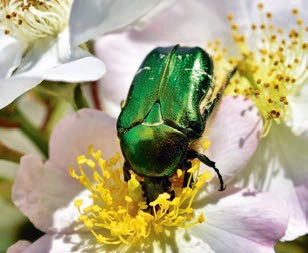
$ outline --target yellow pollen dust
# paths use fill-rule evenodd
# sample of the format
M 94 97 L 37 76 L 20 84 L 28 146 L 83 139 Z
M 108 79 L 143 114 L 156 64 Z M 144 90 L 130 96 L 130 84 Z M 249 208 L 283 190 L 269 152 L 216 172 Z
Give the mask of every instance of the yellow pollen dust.
M 79 168 L 79 172 L 72 168 L 69 169 L 71 176 L 80 182 L 89 192 L 89 196 L 92 201 L 92 205 L 84 206 L 82 199 L 76 199 L 74 203 L 79 213 L 79 219 L 91 232 L 95 237 L 98 243 L 105 244 L 134 244 L 140 242 L 146 238 L 152 233 L 158 234 L 163 232 L 170 227 L 177 227 L 186 228 L 201 223 L 205 221 L 203 214 L 195 218 L 192 204 L 194 199 L 201 188 L 212 176 L 208 171 L 199 175 L 200 162 L 192 161 L 192 167 L 187 171 L 191 174 L 188 183 L 189 187 L 182 188 L 184 178 L 184 174 L 178 171 L 170 180 L 176 196 L 172 199 L 169 193 L 163 193 L 158 196 L 156 200 L 147 204 L 141 185 L 142 179 L 131 171 L 131 179 L 126 183 L 123 178 L 123 171 L 119 153 L 107 161 L 102 158 L 102 152 L 99 150 L 95 151 L 93 146 L 89 146 L 88 155 L 78 156 L 77 161 Z
M 71 7 L 73 0 L 4 0 L 0 0 L 0 20 L 5 34 L 14 36 L 19 39 L 21 39 L 30 43 L 40 38 L 44 38 L 50 36 L 55 36 L 63 30 L 67 25 Z
M 241 56 L 237 63 L 237 70 L 230 82 L 225 91 L 225 95 L 243 95 L 249 98 L 254 102 L 260 113 L 263 119 L 264 125 L 264 129 L 263 136 L 267 135 L 273 122 L 279 123 L 281 118 L 285 118 L 289 116 L 290 112 L 288 109 L 288 95 L 297 93 L 307 79 L 308 75 L 307 70 L 307 44 L 304 40 L 305 33 L 308 29 L 303 26 L 303 22 L 300 18 L 298 9 L 291 10 L 295 17 L 294 28 L 287 32 L 282 29 L 275 27 L 273 22 L 274 16 L 269 12 L 265 12 L 263 4 L 259 2 L 258 7 L 260 14 L 260 24 L 252 24 L 249 38 L 240 33 L 232 15 L 228 15 L 228 18 L 232 32 L 234 41 L 240 52 Z

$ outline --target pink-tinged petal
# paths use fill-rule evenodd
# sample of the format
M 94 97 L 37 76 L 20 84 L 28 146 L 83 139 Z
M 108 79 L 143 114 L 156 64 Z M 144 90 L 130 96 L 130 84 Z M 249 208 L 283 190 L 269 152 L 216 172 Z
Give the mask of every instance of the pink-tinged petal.
M 25 240 L 21 240 L 17 242 L 8 248 L 7 253 L 23 253 L 26 249 L 27 248 L 31 245 L 31 242 Z
M 165 238 L 166 242 L 165 241 L 166 245 L 170 245 L 171 251 L 171 252 L 190 253 L 202 252 L 207 253 L 215 253 L 215 252 L 209 244 L 202 238 L 196 236 L 192 234 L 191 234 L 184 229 L 180 228 L 179 227 L 175 233 L 175 239 L 174 241 L 176 246 L 172 247 L 172 242 L 169 238 Z M 159 250 L 156 251 L 159 252 Z
M 279 125 L 274 125 L 267 137 L 263 139 L 251 161 L 243 172 L 238 175 L 239 186 L 246 186 L 265 191 L 269 191 L 275 195 L 285 200 L 288 204 L 287 208 L 290 214 L 288 228 L 285 237 L 281 240 L 293 240 L 300 236 L 308 233 L 308 159 L 307 155 L 308 145 L 308 141 L 304 138 L 294 135 L 288 127 L 282 123 Z
M 260 253 L 274 253 L 274 245 L 284 234 L 287 227 L 288 219 L 288 211 L 287 204 L 278 197 L 267 193 L 260 193 L 251 191 L 246 189 L 242 190 L 228 188 L 225 192 L 215 194 L 210 200 L 205 198 L 194 204 L 201 207 L 200 211 L 204 211 L 205 223 L 192 227 L 188 233 L 201 238 L 210 245 L 215 252 Z
M 77 167 L 76 158 L 80 155 L 88 153 L 88 148 L 91 144 L 96 149 L 101 149 L 103 158 L 107 159 L 113 156 L 116 152 L 120 152 L 116 131 L 116 121 L 103 112 L 90 109 L 83 109 L 72 115 L 66 117 L 56 125 L 50 139 L 49 148 L 50 160 L 58 169 L 66 171 L 69 166 Z
M 73 220 L 77 218 L 78 214 L 73 204 L 74 199 L 82 189 L 80 185 L 72 178 L 71 178 L 61 170 L 57 170 L 53 164 L 49 162 L 44 164 L 39 156 L 33 155 L 27 155 L 21 158 L 20 167 L 16 176 L 12 191 L 12 198 L 14 203 L 30 220 L 37 228 L 45 232 L 50 231 L 56 232 L 63 231 L 71 231 L 75 228 L 72 226 Z
M 86 233 L 59 234 L 55 235 L 47 234 L 40 238 L 32 244 L 24 251 L 21 253 L 68 253 L 73 252 L 80 253 L 88 252 L 86 253 L 107 252 L 125 252 L 129 253 L 142 252 L 162 252 L 163 247 L 168 250 L 165 252 L 172 252 L 191 253 L 198 252 L 215 253 L 208 244 L 201 239 L 192 235 L 187 234 L 184 229 L 177 229 L 176 231 L 172 230 L 170 237 L 165 235 L 163 236 L 158 236 L 155 234 L 146 239 L 145 244 L 140 247 L 138 245 L 134 246 L 120 245 L 106 245 L 98 244 L 94 236 L 90 233 L 84 232 Z
M 71 35 L 72 45 L 75 47 L 89 40 L 114 30 L 118 30 L 134 23 L 157 7 L 159 5 L 167 1 L 157 0 L 140 1 L 132 0 L 115 0 L 111 1 L 93 0 L 89 0 L 85 2 L 81 0 L 76 0 L 73 4 L 69 24 Z
M 102 105 L 105 111 L 112 115 L 117 116 L 120 111 L 120 104 L 122 100 L 126 98 L 128 90 L 132 82 L 134 76 L 146 55 L 154 48 L 160 45 L 168 45 L 168 43 L 157 44 L 140 41 L 136 41 L 132 38 L 131 33 L 127 32 L 126 33 L 106 35 L 97 41 L 96 46 L 96 55 L 106 63 L 106 73 L 100 81 L 100 88 L 102 101 Z
M 262 121 L 259 116 L 256 108 L 251 101 L 241 96 L 235 97 L 227 96 L 222 98 L 221 102 L 210 117 L 204 134 L 209 136 L 205 139 L 211 140 L 211 144 L 206 154 L 210 159 L 216 162 L 216 166 L 219 170 L 224 179 L 224 182 L 227 183 L 240 171 L 245 168 L 248 162 L 254 153 L 259 143 L 262 133 Z
M 227 1 L 223 0 L 211 1 L 189 0 L 179 0 L 172 7 L 167 9 L 159 15 L 153 19 L 151 23 L 145 27 L 142 31 L 134 31 L 135 38 L 141 40 L 158 42 L 162 40 L 177 44 L 177 43 L 181 43 L 201 46 L 205 46 L 205 43 L 220 38 L 225 38 L 230 37 L 231 33 L 226 18 L 229 13 L 233 13 L 236 16 L 241 16 L 240 24 L 245 24 L 249 20 L 252 7 L 252 1 L 247 2 L 243 1 Z
M 96 241 L 94 236 L 89 233 L 84 233 L 80 234 L 72 234 L 68 235 L 62 234 L 53 235 L 47 234 L 43 236 L 36 241 L 22 253 L 69 253 L 73 252 L 78 253 L 85 252 L 90 253 L 103 252 L 107 252 L 102 245 L 96 245 Z
M 171 228 L 165 233 L 159 234 L 153 233 L 147 238 L 143 241 L 145 245 L 137 245 L 125 250 L 125 252 L 131 253 L 140 252 L 166 252 L 170 253 L 174 252 L 183 253 L 192 253 L 201 252 L 210 253 L 214 253 L 209 244 L 202 239 L 191 234 L 183 228 Z

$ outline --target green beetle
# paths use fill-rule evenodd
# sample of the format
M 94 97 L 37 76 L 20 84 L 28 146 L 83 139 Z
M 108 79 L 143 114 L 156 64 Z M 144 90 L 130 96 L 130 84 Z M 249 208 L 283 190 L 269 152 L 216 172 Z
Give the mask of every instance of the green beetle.
M 159 47 L 150 52 L 141 65 L 134 78 L 126 100 L 122 106 L 122 110 L 117 120 L 117 130 L 122 152 L 125 159 L 124 170 L 125 180 L 129 179 L 129 169 L 144 178 L 143 189 L 149 201 L 155 200 L 158 195 L 163 192 L 168 192 L 171 184 L 168 178 L 174 174 L 179 168 L 186 171 L 191 165 L 190 160 L 197 158 L 202 162 L 214 169 L 218 175 L 221 185 L 220 190 L 224 189 L 222 178 L 214 163 L 204 155 L 189 148 L 191 144 L 200 138 L 204 131 L 207 119 L 220 96 L 220 91 L 213 99 L 213 71 L 214 67 L 211 57 L 202 49 L 198 47 L 181 47 L 178 45 L 170 47 Z

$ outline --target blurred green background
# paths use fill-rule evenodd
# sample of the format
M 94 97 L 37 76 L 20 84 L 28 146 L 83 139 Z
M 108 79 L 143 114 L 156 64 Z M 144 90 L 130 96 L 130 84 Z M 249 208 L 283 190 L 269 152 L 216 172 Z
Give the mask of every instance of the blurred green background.
M 306 235 L 294 240 L 295 241 L 281 243 L 281 242 L 276 244 L 275 249 L 276 252 L 279 253 L 307 253 L 308 251 L 308 235 Z

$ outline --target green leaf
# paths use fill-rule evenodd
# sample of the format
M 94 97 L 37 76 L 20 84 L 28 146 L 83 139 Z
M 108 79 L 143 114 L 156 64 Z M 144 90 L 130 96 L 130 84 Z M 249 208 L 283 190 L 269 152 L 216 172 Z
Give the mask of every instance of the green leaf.
M 81 88 L 81 85 L 78 85 L 75 90 L 74 96 L 75 104 L 77 110 L 84 108 L 89 108 L 89 105 L 84 96 Z

